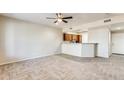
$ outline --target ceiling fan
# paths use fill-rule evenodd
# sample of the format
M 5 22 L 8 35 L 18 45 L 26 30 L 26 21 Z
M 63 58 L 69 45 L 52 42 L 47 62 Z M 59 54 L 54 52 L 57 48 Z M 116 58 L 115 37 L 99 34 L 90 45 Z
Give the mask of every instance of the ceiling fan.
M 57 20 L 53 22 L 57 24 L 63 22 L 65 23 L 67 23 L 69 22 L 64 19 L 72 19 L 74 17 L 71 16 L 65 17 L 61 14 L 63 13 L 56 13 L 56 17 L 55 18 L 47 17 L 45 18 L 50 19 L 55 19 Z

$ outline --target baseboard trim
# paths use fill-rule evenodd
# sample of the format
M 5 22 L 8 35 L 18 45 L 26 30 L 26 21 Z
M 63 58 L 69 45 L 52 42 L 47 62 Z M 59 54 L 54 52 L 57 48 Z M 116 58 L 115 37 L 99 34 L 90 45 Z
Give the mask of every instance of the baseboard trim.
M 50 54 L 42 56 L 40 56 L 29 58 L 20 59 L 16 61 L 12 61 L 4 62 L 0 63 L 0 65 L 3 65 L 15 63 L 23 61 L 25 61 L 37 58 L 41 58 L 48 57 L 53 55 L 62 54 L 60 53 L 56 53 L 54 54 Z
M 118 55 L 124 55 L 124 54 L 117 53 L 113 53 L 111 54 Z

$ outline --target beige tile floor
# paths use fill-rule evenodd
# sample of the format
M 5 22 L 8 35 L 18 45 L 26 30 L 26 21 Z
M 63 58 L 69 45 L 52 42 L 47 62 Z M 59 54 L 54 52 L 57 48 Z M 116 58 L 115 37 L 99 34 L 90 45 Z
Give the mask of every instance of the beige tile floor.
M 108 59 L 104 58 L 82 58 L 65 55 L 55 55 L 51 56 L 42 58 L 38 58 L 14 63 L 3 65 L 0 66 L 0 79 L 3 80 L 109 80 L 107 79 L 113 80 L 117 80 L 124 79 L 124 56 L 118 55 L 114 55 Z

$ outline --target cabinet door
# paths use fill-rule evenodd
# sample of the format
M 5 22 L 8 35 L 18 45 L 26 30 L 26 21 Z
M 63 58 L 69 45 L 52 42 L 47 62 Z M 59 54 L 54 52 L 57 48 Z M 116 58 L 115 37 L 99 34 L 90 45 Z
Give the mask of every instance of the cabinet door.
M 69 41 L 69 37 L 68 34 L 65 34 L 65 41 Z
M 68 34 L 68 40 L 71 41 L 72 41 L 72 34 Z
M 63 34 L 63 37 L 64 41 L 72 41 L 72 35 L 70 34 Z
M 72 40 L 78 41 L 78 36 L 76 35 L 72 35 Z
M 63 41 L 66 41 L 66 35 L 67 34 L 63 33 Z
M 78 39 L 79 43 L 82 43 L 82 36 L 80 35 L 78 35 Z
M 77 43 L 81 43 L 82 41 L 82 36 L 80 35 L 73 35 L 73 41 L 74 39 Z

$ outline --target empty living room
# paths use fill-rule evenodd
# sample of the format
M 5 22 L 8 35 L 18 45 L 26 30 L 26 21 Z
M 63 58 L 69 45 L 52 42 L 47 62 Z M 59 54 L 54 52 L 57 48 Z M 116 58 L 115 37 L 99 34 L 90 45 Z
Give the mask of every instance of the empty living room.
M 124 34 L 124 0 L 0 0 L 0 93 L 124 93 Z
M 117 80 L 124 79 L 124 42 L 123 44 L 124 38 L 124 13 L 1 13 L 0 16 L 0 79 L 3 80 Z

